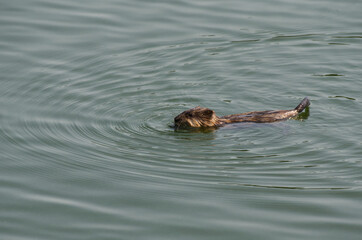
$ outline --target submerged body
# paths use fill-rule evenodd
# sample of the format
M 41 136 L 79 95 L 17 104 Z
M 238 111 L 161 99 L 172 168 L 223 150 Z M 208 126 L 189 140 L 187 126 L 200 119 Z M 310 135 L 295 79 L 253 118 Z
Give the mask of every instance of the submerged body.
M 289 119 L 296 116 L 300 113 L 307 107 L 311 104 L 309 100 L 306 96 L 297 107 L 291 110 L 258 111 L 235 114 L 218 117 L 213 110 L 207 108 L 197 107 L 187 110 L 175 117 L 174 121 L 176 129 L 185 128 L 215 128 L 220 127 L 226 124 L 233 123 L 244 122 L 267 123 L 285 120 Z

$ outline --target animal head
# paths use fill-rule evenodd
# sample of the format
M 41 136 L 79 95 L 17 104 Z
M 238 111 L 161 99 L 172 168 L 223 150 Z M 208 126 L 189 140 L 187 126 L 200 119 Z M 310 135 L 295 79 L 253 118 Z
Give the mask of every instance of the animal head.
M 180 128 L 188 128 L 193 127 L 191 128 L 208 127 L 215 127 L 218 123 L 219 118 L 216 116 L 214 111 L 210 109 L 206 108 L 203 108 L 198 106 L 198 107 L 193 108 L 185 111 L 180 114 L 174 118 L 175 128 L 179 129 Z

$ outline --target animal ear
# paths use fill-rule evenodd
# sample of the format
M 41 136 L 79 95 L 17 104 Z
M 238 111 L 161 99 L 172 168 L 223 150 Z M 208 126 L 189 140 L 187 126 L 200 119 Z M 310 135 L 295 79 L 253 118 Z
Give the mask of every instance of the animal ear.
M 204 109 L 206 110 L 202 110 L 204 111 L 202 112 L 204 116 L 208 118 L 212 118 L 212 117 L 214 113 L 214 111 L 210 109 Z

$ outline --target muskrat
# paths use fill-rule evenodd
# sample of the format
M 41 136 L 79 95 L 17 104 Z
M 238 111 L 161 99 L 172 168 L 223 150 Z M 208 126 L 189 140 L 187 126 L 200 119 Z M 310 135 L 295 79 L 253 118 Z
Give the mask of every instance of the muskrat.
M 297 107 L 291 110 L 278 110 L 258 111 L 235 114 L 218 117 L 212 109 L 204 108 L 199 106 L 185 111 L 180 114 L 174 118 L 175 127 L 176 129 L 191 128 L 215 128 L 223 126 L 226 124 L 244 122 L 268 123 L 285 120 L 289 119 L 296 116 L 300 113 L 307 107 L 311 104 L 309 100 L 306 96 L 300 103 Z

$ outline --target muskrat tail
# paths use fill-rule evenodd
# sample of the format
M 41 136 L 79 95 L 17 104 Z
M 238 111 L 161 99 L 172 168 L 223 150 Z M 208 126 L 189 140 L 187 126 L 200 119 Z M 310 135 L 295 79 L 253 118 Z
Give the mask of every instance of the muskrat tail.
M 298 113 L 302 112 L 304 109 L 310 105 L 310 101 L 309 101 L 308 97 L 305 97 L 301 102 L 301 103 L 294 109 L 298 111 Z

